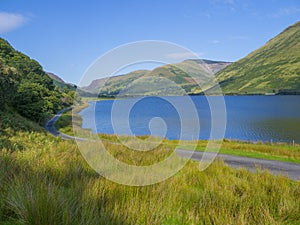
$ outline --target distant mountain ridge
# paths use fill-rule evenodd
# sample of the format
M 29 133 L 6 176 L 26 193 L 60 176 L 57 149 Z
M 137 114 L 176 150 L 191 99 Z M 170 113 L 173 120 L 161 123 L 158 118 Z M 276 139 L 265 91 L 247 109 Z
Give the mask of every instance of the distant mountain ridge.
M 179 91 L 182 87 L 185 93 L 192 94 L 196 94 L 202 92 L 204 87 L 211 87 L 210 82 L 213 74 L 221 70 L 232 63 L 230 62 L 216 61 L 208 60 L 192 59 L 190 60 L 186 60 L 180 63 L 174 64 L 169 64 L 158 67 L 152 70 L 140 70 L 131 72 L 127 74 L 107 78 L 97 79 L 91 82 L 91 84 L 85 87 L 82 87 L 83 90 L 102 96 L 114 96 L 119 95 L 121 91 L 131 91 L 132 85 L 138 85 L 138 88 L 133 88 L 134 93 L 130 94 L 151 95 L 162 95 L 177 94 L 183 90 Z M 202 89 L 198 86 L 201 82 Z M 166 82 L 167 78 L 170 82 Z

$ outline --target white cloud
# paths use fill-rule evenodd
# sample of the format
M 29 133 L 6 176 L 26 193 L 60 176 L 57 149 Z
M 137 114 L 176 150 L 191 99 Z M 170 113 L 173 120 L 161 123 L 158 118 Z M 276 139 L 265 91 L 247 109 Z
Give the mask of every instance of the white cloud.
M 203 53 L 199 53 L 185 52 L 180 52 L 176 53 L 171 53 L 166 56 L 168 59 L 181 60 L 190 59 L 194 59 L 199 57 L 203 55 Z
M 15 29 L 23 25 L 27 20 L 23 15 L 10 13 L 2 12 L 0 12 L 0 34 L 6 33 Z

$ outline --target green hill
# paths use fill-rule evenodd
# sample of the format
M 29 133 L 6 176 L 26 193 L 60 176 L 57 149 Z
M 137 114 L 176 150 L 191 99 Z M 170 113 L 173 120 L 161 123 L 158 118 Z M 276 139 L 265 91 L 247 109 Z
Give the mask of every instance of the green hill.
M 223 70 L 219 72 L 216 76 L 225 94 L 258 94 L 273 93 L 277 94 L 300 93 L 300 22 L 297 23 L 289 27 L 277 36 L 269 41 L 263 46 L 242 59 L 230 65 Z
M 212 86 L 211 81 L 211 75 L 229 65 L 229 62 L 224 62 L 205 60 L 187 60 L 176 64 L 169 64 L 155 68 L 151 71 L 147 70 L 139 70 L 123 75 L 108 78 L 93 80 L 90 85 L 81 89 L 102 96 L 131 95 L 178 95 L 186 93 L 191 94 L 196 94 L 201 92 L 205 89 Z M 201 83 L 202 89 L 199 87 L 198 83 Z
M 135 80 L 139 79 L 142 75 L 143 76 L 150 71 L 147 70 L 139 70 L 127 74 L 125 75 L 116 76 L 108 78 L 97 79 L 93 81 L 92 81 L 90 85 L 86 87 L 83 87 L 82 90 L 92 93 L 95 95 L 100 94 L 98 95 L 109 96 L 113 96 L 117 95 L 120 91 L 121 90 L 127 87 L 131 83 Z M 101 90 L 100 92 L 98 91 Z
M 11 114 L 18 113 L 18 114 L 40 124 L 43 124 L 47 118 L 59 110 L 73 103 L 73 98 L 76 92 L 68 87 L 61 88 L 55 85 L 54 81 L 44 72 L 40 64 L 36 61 L 17 51 L 6 41 L 0 38 L 0 112 L 10 112 Z

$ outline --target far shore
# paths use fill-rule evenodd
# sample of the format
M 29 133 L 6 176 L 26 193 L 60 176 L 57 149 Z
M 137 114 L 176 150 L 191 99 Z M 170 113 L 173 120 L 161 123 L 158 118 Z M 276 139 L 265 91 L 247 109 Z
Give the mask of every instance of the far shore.
M 232 93 L 216 94 L 197 93 L 193 94 L 183 95 L 184 96 L 210 96 L 208 97 L 215 96 L 245 96 L 243 97 L 248 96 L 299 96 L 300 94 L 300 92 L 288 92 L 284 93 L 248 93 L 240 94 Z M 82 96 L 83 100 L 90 101 L 112 100 L 118 100 L 131 98 L 144 97 L 160 97 L 160 96 L 160 95 L 137 95 L 131 96 L 128 95 L 124 96 L 104 96 L 98 97 L 96 96 L 92 97 L 88 97 Z M 165 97 L 178 97 L 178 95 L 161 95 L 162 96 Z

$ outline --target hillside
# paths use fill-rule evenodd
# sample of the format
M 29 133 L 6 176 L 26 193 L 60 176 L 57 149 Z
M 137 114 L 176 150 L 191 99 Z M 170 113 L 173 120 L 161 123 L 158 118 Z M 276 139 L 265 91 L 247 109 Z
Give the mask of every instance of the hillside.
M 86 87 L 83 87 L 82 90 L 92 93 L 98 95 L 96 94 L 107 96 L 114 96 L 118 94 L 120 90 L 124 89 L 126 87 L 135 80 L 139 79 L 142 75 L 143 76 L 149 72 L 148 70 L 137 70 L 139 71 L 134 71 L 124 75 L 116 76 L 108 78 L 97 79 L 93 81 L 92 81 L 90 85 Z M 101 88 L 101 92 L 99 93 L 100 88 Z
M 57 87 L 62 90 L 67 89 L 71 90 L 76 91 L 77 87 L 76 85 L 69 83 L 67 83 L 57 75 L 53 73 L 47 72 L 45 73 L 53 80 L 53 84 Z
M 114 96 L 120 94 L 121 90 L 123 95 L 162 95 L 179 94 L 183 91 L 189 94 L 196 94 L 202 92 L 198 84 L 199 82 L 205 88 L 211 87 L 211 74 L 215 73 L 232 63 L 207 60 L 186 60 L 180 63 L 164 65 L 156 68 L 151 71 L 147 70 L 139 70 L 124 75 L 116 76 L 109 78 L 99 79 L 92 81 L 90 85 L 82 88 L 82 89 L 101 96 Z M 98 90 L 102 87 L 100 91 Z
M 12 114 L 18 113 L 20 115 L 40 124 L 43 124 L 47 118 L 59 110 L 72 104 L 75 95 L 75 91 L 67 87 L 62 89 L 55 85 L 53 81 L 43 70 L 40 64 L 36 61 L 17 51 L 6 41 L 0 38 L 0 111 Z
M 53 73 L 49 72 L 46 72 L 49 77 L 53 79 L 53 80 L 58 82 L 61 83 L 65 83 L 63 79 L 62 79 L 57 75 Z
M 77 87 L 77 85 L 71 83 L 67 83 L 57 75 L 53 73 L 47 72 L 46 72 L 49 77 L 53 80 L 53 84 L 61 91 L 63 92 L 68 91 L 77 92 L 80 96 L 85 97 L 92 97 L 95 96 L 91 93 L 87 91 L 82 90 L 81 88 Z
M 300 22 L 297 22 L 269 41 L 263 46 L 242 59 L 230 65 L 216 75 L 224 93 L 227 94 L 259 94 L 272 93 L 277 94 L 300 93 Z

